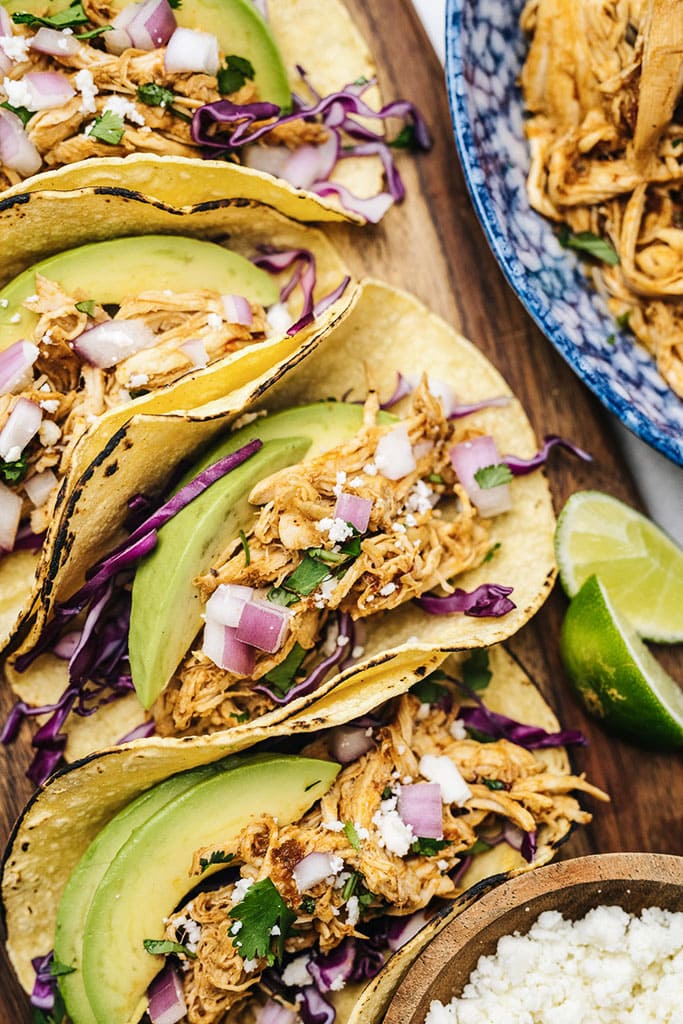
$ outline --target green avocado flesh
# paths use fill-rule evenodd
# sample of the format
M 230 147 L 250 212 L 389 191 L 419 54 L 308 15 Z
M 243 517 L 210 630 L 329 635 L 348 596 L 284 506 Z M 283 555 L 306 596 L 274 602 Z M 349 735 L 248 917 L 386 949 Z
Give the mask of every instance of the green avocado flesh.
M 28 269 L 0 290 L 0 351 L 21 338 L 31 338 L 39 316 L 23 307 L 23 301 L 36 292 L 36 273 L 57 282 L 71 295 L 78 294 L 83 300 L 92 299 L 99 304 L 117 304 L 141 292 L 170 290 L 177 293 L 208 289 L 223 294 L 237 294 L 268 307 L 279 299 L 278 286 L 272 277 L 243 257 L 215 243 L 179 236 L 149 235 L 128 237 L 89 244 L 54 255 Z
M 287 410 L 257 420 L 213 445 L 189 471 L 179 486 L 183 486 L 219 459 L 257 438 L 264 442 L 262 449 L 240 466 L 211 486 L 160 529 L 156 549 L 141 563 L 134 578 L 129 636 L 129 653 L 132 677 L 139 700 L 148 709 L 166 686 L 190 648 L 202 624 L 202 606 L 193 579 L 207 571 L 218 556 L 239 534 L 239 530 L 249 531 L 256 510 L 247 499 L 255 484 L 277 470 L 315 456 L 348 440 L 360 429 L 363 414 L 361 405 L 324 402 Z
M 70 1018 L 79 1024 L 96 1024 L 85 990 L 81 968 L 82 937 L 87 915 L 93 895 L 112 860 L 133 832 L 159 810 L 201 781 L 233 765 L 220 762 L 214 765 L 198 768 L 171 778 L 148 790 L 117 814 L 97 836 L 80 861 L 64 890 L 58 911 L 54 946 L 56 961 L 76 969 L 72 973 L 59 977 L 59 986 Z
M 256 816 L 269 813 L 283 825 L 296 820 L 327 791 L 340 769 L 336 763 L 283 755 L 262 755 L 248 759 L 232 769 L 205 779 L 164 805 L 132 831 L 128 839 L 108 863 L 90 903 L 82 939 L 83 982 L 94 1018 L 72 1016 L 74 1024 L 93 1019 L 99 1024 L 136 1024 L 147 1008 L 146 990 L 164 961 L 144 951 L 144 939 L 162 939 L 166 919 L 198 882 L 198 877 L 188 875 L 194 852 L 203 847 L 229 847 Z
M 258 91 L 258 100 L 274 103 L 287 109 L 291 102 L 291 93 L 285 67 L 267 23 L 250 0 L 185 0 L 173 11 L 178 25 L 211 33 L 217 37 L 221 53 L 227 56 L 235 55 L 248 59 L 254 68 L 254 83 Z M 3 4 L 10 13 L 26 11 L 42 16 L 51 15 L 71 5 L 72 0 L 58 0 L 49 3 L 44 0 L 9 0 Z M 108 5 L 114 16 L 128 4 L 127 0 L 110 0 Z

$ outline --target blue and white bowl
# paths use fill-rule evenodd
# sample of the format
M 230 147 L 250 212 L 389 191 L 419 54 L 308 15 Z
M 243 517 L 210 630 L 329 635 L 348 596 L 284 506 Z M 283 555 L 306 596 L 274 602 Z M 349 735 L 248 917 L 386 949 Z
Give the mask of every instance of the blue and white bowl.
M 626 332 L 620 332 L 603 299 L 590 285 L 575 254 L 561 247 L 550 223 L 530 208 L 524 185 L 530 159 L 523 129 L 523 104 L 517 81 L 528 45 L 518 23 L 524 0 L 448 0 L 446 23 L 446 73 L 456 143 L 474 205 L 494 253 L 509 282 L 535 321 L 586 385 L 634 433 L 675 462 L 683 465 L 683 403 L 664 382 L 648 352 Z

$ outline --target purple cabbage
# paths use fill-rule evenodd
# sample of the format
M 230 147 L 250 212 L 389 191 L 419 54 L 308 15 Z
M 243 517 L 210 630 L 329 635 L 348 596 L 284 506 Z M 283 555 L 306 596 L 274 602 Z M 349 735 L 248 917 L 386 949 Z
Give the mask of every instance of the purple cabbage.
M 528 863 L 532 863 L 535 859 L 537 848 L 537 833 L 535 830 L 531 832 L 524 832 L 521 847 L 521 854 Z
M 588 453 L 573 443 L 557 435 L 546 435 L 542 449 L 536 455 L 529 459 L 525 459 L 512 455 L 505 455 L 501 460 L 510 470 L 514 476 L 526 475 L 542 467 L 545 463 L 552 448 L 558 446 L 567 450 L 584 461 L 591 462 L 593 457 Z
M 315 256 L 308 250 L 303 248 L 278 252 L 265 247 L 260 254 L 251 258 L 254 264 L 272 274 L 277 274 L 297 264 L 290 278 L 280 290 L 280 301 L 285 302 L 298 284 L 302 287 L 303 303 L 301 316 L 287 331 L 287 336 L 293 336 L 319 316 L 343 294 L 350 281 L 350 276 L 345 276 L 337 288 L 314 304 L 314 292 L 316 281 Z
M 334 1024 L 336 1016 L 335 1010 L 323 997 L 313 984 L 299 990 L 298 995 L 300 1000 L 299 1005 L 299 1013 L 304 1024 Z
M 510 404 L 511 400 L 510 396 L 503 395 L 468 404 L 459 404 L 454 407 L 448 416 L 448 420 L 453 420 L 462 418 L 486 408 L 495 407 L 504 407 Z
M 351 978 L 356 958 L 356 945 L 352 939 L 347 939 L 325 956 L 315 955 L 308 961 L 307 969 L 320 993 L 326 993 L 339 987 L 339 978 L 344 984 Z
M 31 1005 L 37 1009 L 49 1012 L 54 1009 L 56 979 L 51 973 L 51 968 L 54 958 L 54 954 L 51 950 L 47 955 L 32 959 L 31 963 L 36 975 L 30 998 Z
M 349 642 L 344 645 L 336 647 L 333 653 L 325 658 L 300 682 L 291 688 L 284 696 L 280 696 L 264 683 L 259 683 L 253 686 L 254 690 L 265 694 L 276 704 L 280 706 L 285 705 L 297 698 L 312 692 L 318 688 L 332 667 L 337 666 L 341 669 L 345 662 L 350 659 L 354 643 L 354 626 L 350 615 L 345 612 L 338 615 L 338 636 L 347 637 Z
M 156 726 L 153 719 L 149 719 L 134 728 L 123 736 L 117 741 L 117 745 L 143 738 L 147 738 L 155 734 Z
M 450 595 L 443 597 L 439 597 L 427 595 L 416 599 L 418 605 L 429 614 L 438 615 L 446 615 L 460 612 L 473 617 L 501 617 L 517 607 L 508 597 L 514 588 L 501 585 L 488 583 L 481 585 L 470 593 L 458 588 Z
M 474 692 L 468 690 L 469 694 L 478 701 L 476 706 L 461 706 L 457 716 L 469 727 L 497 739 L 506 739 L 529 750 L 558 746 L 579 745 L 586 745 L 586 739 L 579 730 L 561 730 L 552 734 L 538 726 L 530 726 L 490 710 Z
M 13 550 L 29 550 L 35 552 L 40 550 L 46 536 L 46 532 L 37 534 L 32 531 L 29 524 L 25 523 L 19 530 L 15 539 Z

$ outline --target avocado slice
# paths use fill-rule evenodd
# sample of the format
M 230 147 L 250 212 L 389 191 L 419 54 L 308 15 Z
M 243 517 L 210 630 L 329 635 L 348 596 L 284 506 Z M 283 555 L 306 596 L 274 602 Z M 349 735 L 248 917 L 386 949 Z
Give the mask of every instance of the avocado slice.
M 220 51 L 227 56 L 235 55 L 249 59 L 254 69 L 254 82 L 258 90 L 258 98 L 288 108 L 291 102 L 291 93 L 285 67 L 268 25 L 251 0 L 185 0 L 173 10 L 178 25 L 211 33 L 218 38 Z M 10 13 L 25 11 L 41 16 L 52 15 L 70 5 L 74 0 L 9 0 L 3 4 Z M 128 0 L 110 0 L 109 6 L 113 13 L 112 18 L 128 4 Z
M 163 921 L 198 882 L 188 874 L 193 854 L 200 847 L 232 843 L 256 816 L 269 813 L 283 825 L 296 820 L 329 789 L 340 768 L 336 763 L 283 755 L 261 755 L 197 784 L 166 805 L 133 832 L 109 864 L 92 899 L 83 935 L 82 949 L 83 981 L 97 1024 L 135 1024 L 147 1008 L 146 990 L 163 963 L 144 951 L 143 940 L 163 937 Z
M 343 443 L 358 431 L 362 422 L 362 407 L 354 404 L 323 402 L 283 411 L 257 420 L 213 445 L 188 472 L 179 485 L 183 486 L 208 466 L 257 437 L 264 442 L 263 448 L 242 465 L 210 487 L 159 530 L 157 547 L 140 565 L 134 577 L 129 635 L 129 656 L 133 681 L 141 703 L 148 709 L 168 683 L 177 667 L 186 655 L 202 624 L 199 594 L 192 582 L 195 577 L 205 572 L 224 548 L 252 523 L 255 510 L 248 500 L 248 495 L 255 484 L 271 473 Z
M 72 973 L 59 977 L 59 986 L 70 1019 L 78 1024 L 97 1024 L 85 990 L 81 967 L 82 937 L 92 898 L 110 863 L 133 832 L 162 808 L 204 779 L 238 765 L 244 759 L 232 758 L 226 761 L 200 767 L 172 777 L 148 790 L 120 811 L 98 834 L 84 854 L 70 878 L 61 898 L 56 924 L 54 950 L 56 961 L 75 969 Z
M 0 351 L 19 339 L 31 337 L 39 317 L 23 306 L 23 301 L 36 292 L 36 273 L 57 282 L 71 294 L 77 293 L 100 304 L 119 304 L 138 290 L 170 290 L 177 292 L 211 289 L 223 294 L 240 294 L 267 307 L 279 300 L 279 288 L 273 277 L 243 257 L 215 243 L 182 236 L 148 235 L 119 238 L 77 247 L 52 256 L 30 267 L 0 290 Z

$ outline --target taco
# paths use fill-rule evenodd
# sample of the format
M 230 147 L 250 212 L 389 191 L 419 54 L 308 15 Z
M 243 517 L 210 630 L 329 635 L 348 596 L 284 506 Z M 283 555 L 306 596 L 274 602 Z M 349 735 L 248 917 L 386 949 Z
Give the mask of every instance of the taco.
M 42 567 L 49 563 L 60 509 L 84 472 L 132 415 L 185 410 L 200 402 L 226 398 L 306 346 L 350 299 L 352 289 L 345 266 L 323 236 L 253 202 L 226 203 L 195 220 L 191 211 L 166 219 L 155 234 L 154 217 L 144 217 L 151 204 L 130 203 L 123 194 L 104 199 L 86 192 L 25 196 L 20 225 L 8 215 L 6 261 L 14 269 L 22 234 L 42 212 L 70 221 L 62 233 L 75 244 L 88 237 L 89 214 L 99 219 L 106 240 L 64 248 L 34 263 L 0 287 L 0 499 L 2 503 L 0 635 L 6 640 L 27 608 L 36 562 L 35 550 L 42 550 Z M 39 232 L 32 243 L 51 253 L 52 237 Z M 170 467 L 185 454 L 180 449 L 167 457 Z
M 409 295 L 367 280 L 355 295 L 352 308 L 325 332 L 311 355 L 270 381 L 268 389 L 192 467 L 167 502 L 144 505 L 144 522 L 94 567 L 87 512 L 94 490 L 105 498 L 118 451 L 114 445 L 93 471 L 55 546 L 70 560 L 69 588 L 64 585 L 68 564 L 56 574 L 51 594 L 51 622 L 31 635 L 14 661 L 11 678 L 22 698 L 11 726 L 16 729 L 28 702 L 54 714 L 35 739 L 43 769 L 54 766 L 62 751 L 57 736 L 72 707 L 82 714 L 71 755 L 111 742 L 137 727 L 175 738 L 286 719 L 297 705 L 292 702 L 350 675 L 362 676 L 392 662 L 403 672 L 414 671 L 429 653 L 490 645 L 514 634 L 542 603 L 554 583 L 553 514 L 546 479 L 537 469 L 543 461 L 526 418 L 499 375 L 479 352 Z M 144 448 L 115 492 L 124 515 L 133 469 L 149 484 Z M 152 423 L 132 421 L 121 435 L 120 445 L 153 434 Z M 76 591 L 73 570 L 79 564 L 87 582 Z M 159 417 L 157 443 L 172 421 Z M 381 394 L 368 389 L 367 381 L 383 381 Z M 211 405 L 193 411 L 211 422 Z M 109 704 L 133 685 L 138 693 Z M 400 370 L 400 393 L 391 395 Z M 429 377 L 422 376 L 428 351 Z
M 408 683 L 386 670 L 364 686 L 355 676 L 274 729 L 240 729 L 177 747 L 157 738 L 102 752 L 54 778 L 24 811 L 5 856 L 2 886 L 10 957 L 23 987 L 60 1022 L 63 1007 L 73 1024 L 136 1022 L 148 1011 L 151 1020 L 241 1024 L 271 1021 L 375 1022 L 382 1019 L 384 976 L 397 980 L 427 939 L 492 883 L 547 862 L 574 824 L 591 820 L 571 793 L 577 790 L 605 800 L 605 794 L 571 772 L 563 743 L 582 741 L 579 733 L 559 732 L 555 717 L 519 665 L 499 647 L 486 656 L 458 655 L 406 692 Z M 264 738 L 277 752 L 243 753 Z M 53 1009 L 49 1007 L 56 976 L 60 989 Z
M 70 5 L 52 0 L 6 0 L 0 8 L 0 186 L 12 196 L 30 189 L 71 189 L 85 185 L 138 187 L 145 164 L 154 168 L 147 196 L 177 202 L 185 179 L 192 178 L 203 199 L 212 198 L 214 184 L 223 198 L 221 175 L 227 161 L 236 164 L 224 185 L 245 176 L 247 194 L 268 202 L 274 177 L 287 183 L 291 206 L 305 219 L 379 220 L 394 200 L 401 199 L 405 191 L 392 156 L 393 147 L 429 148 L 429 135 L 413 105 L 402 100 L 380 107 L 372 60 L 346 9 L 336 0 L 325 3 L 271 0 L 266 19 L 250 0 L 139 0 L 74 0 Z M 403 119 L 406 127 L 390 145 L 383 132 L 387 117 Z M 128 158 L 143 160 L 128 179 Z M 309 202 L 298 203 L 305 190 L 310 194 Z

